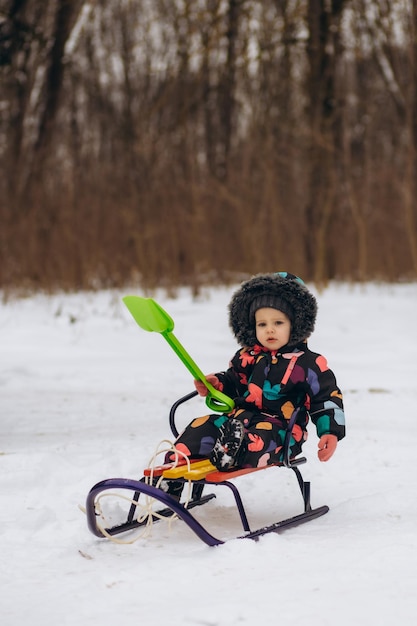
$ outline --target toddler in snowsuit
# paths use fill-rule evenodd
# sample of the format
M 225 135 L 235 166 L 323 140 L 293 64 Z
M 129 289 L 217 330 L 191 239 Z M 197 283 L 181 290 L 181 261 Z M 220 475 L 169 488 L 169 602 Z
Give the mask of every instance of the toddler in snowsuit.
M 207 376 L 208 381 L 217 389 L 234 399 L 235 407 L 231 413 L 222 415 L 207 415 L 193 420 L 175 442 L 175 447 L 190 458 L 208 457 L 218 470 L 223 471 L 239 467 L 259 467 L 282 461 L 283 446 L 288 424 L 292 424 L 290 447 L 290 457 L 298 456 L 307 437 L 307 425 L 310 418 L 316 428 L 319 439 L 318 457 L 322 461 L 328 461 L 336 449 L 337 442 L 345 436 L 345 422 L 341 392 L 324 356 L 309 350 L 306 341 L 314 329 L 317 310 L 316 299 L 298 277 L 288 273 L 260 274 L 243 283 L 233 296 L 229 305 L 229 320 L 231 328 L 241 347 L 233 357 L 227 370 Z M 201 396 L 207 393 L 206 387 L 199 381 L 194 383 Z M 174 460 L 175 453 L 167 453 L 167 461 Z

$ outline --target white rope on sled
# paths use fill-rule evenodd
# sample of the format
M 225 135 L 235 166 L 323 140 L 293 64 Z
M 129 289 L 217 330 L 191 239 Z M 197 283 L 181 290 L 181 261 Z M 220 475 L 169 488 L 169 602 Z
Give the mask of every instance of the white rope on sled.
M 142 526 L 142 531 L 129 540 L 125 540 L 119 539 L 108 532 L 104 526 L 97 522 L 97 526 L 102 534 L 114 543 L 125 545 L 133 544 L 140 539 L 150 537 L 154 520 L 157 519 L 166 521 L 170 531 L 172 522 L 179 517 L 174 511 L 170 516 L 161 515 L 153 509 L 154 502 L 160 502 L 151 496 L 141 493 L 141 502 L 137 501 L 128 496 L 113 492 L 102 492 L 95 501 L 94 506 L 97 515 L 105 522 L 105 519 L 101 505 L 101 500 L 106 497 L 119 498 L 136 507 L 138 511 L 136 519 Z M 157 458 L 162 454 L 173 452 L 175 455 L 172 467 L 177 467 L 180 458 L 185 459 L 187 467 L 187 471 L 190 470 L 190 460 L 184 453 L 177 449 L 171 441 L 167 440 L 162 440 L 158 445 L 148 464 L 151 471 L 149 475 L 145 477 L 145 484 L 152 485 L 159 489 L 163 480 L 167 480 L 161 475 L 154 485 L 154 472 L 157 466 Z M 183 505 L 186 509 L 191 497 L 192 487 L 190 479 L 187 485 L 187 496 Z M 160 448 L 165 444 L 169 447 Z

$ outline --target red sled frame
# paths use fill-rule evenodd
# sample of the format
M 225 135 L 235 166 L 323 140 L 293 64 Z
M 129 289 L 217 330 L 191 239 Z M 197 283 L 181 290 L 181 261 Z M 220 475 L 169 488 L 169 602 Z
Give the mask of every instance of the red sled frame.
M 97 537 L 113 536 L 139 528 L 147 522 L 134 519 L 140 495 L 149 496 L 160 502 L 163 506 L 155 516 L 154 521 L 170 516 L 174 513 L 185 522 L 190 529 L 205 543 L 210 546 L 223 544 L 224 540 L 215 537 L 206 530 L 190 512 L 192 508 L 205 504 L 217 496 L 212 493 L 203 496 L 204 486 L 224 486 L 231 489 L 240 518 L 244 534 L 237 537 L 257 540 L 260 536 L 296 526 L 320 517 L 329 511 L 329 507 L 325 505 L 313 509 L 310 500 L 311 483 L 303 479 L 299 466 L 307 462 L 306 457 L 290 458 L 289 454 L 293 423 L 289 421 L 283 448 L 284 452 L 282 463 L 259 468 L 246 468 L 226 472 L 212 471 L 202 479 L 192 480 L 192 490 L 190 499 L 185 506 L 161 489 L 146 483 L 144 479 L 139 480 L 120 478 L 114 478 L 103 480 L 92 487 L 87 497 L 86 506 L 87 521 L 90 531 Z M 294 471 L 303 501 L 303 511 L 299 514 L 256 530 L 251 530 L 240 493 L 231 480 L 240 476 L 273 467 L 284 467 Z M 96 499 L 103 492 L 115 489 L 134 492 L 133 500 L 125 522 L 102 530 L 97 522 Z M 175 420 L 177 409 L 184 403 L 196 396 L 198 392 L 194 391 L 176 400 L 171 408 L 169 416 L 170 428 L 175 438 L 179 435 Z M 189 482 L 189 478 L 178 477 L 175 481 Z M 162 475 L 163 468 L 158 472 L 153 476 Z

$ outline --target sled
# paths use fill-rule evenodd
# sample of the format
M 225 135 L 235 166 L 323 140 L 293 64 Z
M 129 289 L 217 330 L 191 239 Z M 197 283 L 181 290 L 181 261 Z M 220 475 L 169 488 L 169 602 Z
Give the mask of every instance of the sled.
M 243 534 L 237 534 L 237 538 L 256 540 L 260 537 L 272 532 L 279 532 L 313 520 L 329 512 L 329 507 L 325 505 L 313 509 L 310 500 L 310 481 L 304 481 L 299 467 L 307 462 L 305 457 L 290 458 L 289 454 L 293 423 L 289 421 L 283 448 L 283 462 L 260 468 L 247 468 L 220 472 L 206 459 L 193 459 L 188 462 L 181 460 L 175 464 L 168 464 L 144 469 L 144 478 L 139 480 L 123 478 L 112 478 L 101 481 L 93 486 L 87 496 L 86 505 L 87 520 L 90 531 L 99 538 L 110 538 L 139 529 L 147 525 L 171 517 L 174 513 L 208 546 L 222 545 L 226 540 L 214 536 L 189 512 L 194 508 L 208 503 L 217 496 L 213 493 L 204 494 L 204 490 L 210 487 L 226 487 L 232 492 L 243 530 Z M 266 470 L 273 471 L 279 468 L 290 469 L 295 475 L 302 498 L 302 511 L 295 516 L 274 522 L 269 525 L 253 530 L 250 526 L 241 495 L 233 480 L 245 475 Z M 134 494 L 128 499 L 130 504 L 125 520 L 114 525 L 103 527 L 99 524 L 100 513 L 97 504 L 100 497 L 115 490 Z M 191 482 L 191 495 L 187 502 L 181 503 L 158 487 L 146 483 L 146 476 L 160 477 L 186 483 Z M 170 429 L 176 438 L 179 433 L 175 423 L 177 409 L 184 403 L 198 395 L 195 390 L 177 400 L 171 408 L 169 416 Z M 136 513 L 141 499 L 149 498 L 158 503 L 158 508 L 143 518 Z

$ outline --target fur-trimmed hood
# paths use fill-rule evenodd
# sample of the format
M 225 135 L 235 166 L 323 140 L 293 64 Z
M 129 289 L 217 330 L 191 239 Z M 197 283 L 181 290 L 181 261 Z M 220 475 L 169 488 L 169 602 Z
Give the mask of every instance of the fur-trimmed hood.
M 294 345 L 307 339 L 313 333 L 317 312 L 317 303 L 315 298 L 307 288 L 301 279 L 294 275 L 286 272 L 259 274 L 244 282 L 232 297 L 229 306 L 229 324 L 237 340 L 242 347 L 251 347 L 257 343 L 255 329 L 255 311 L 259 308 L 267 306 L 278 308 L 281 302 L 281 308 L 289 317 L 291 321 L 291 331 L 289 345 Z

